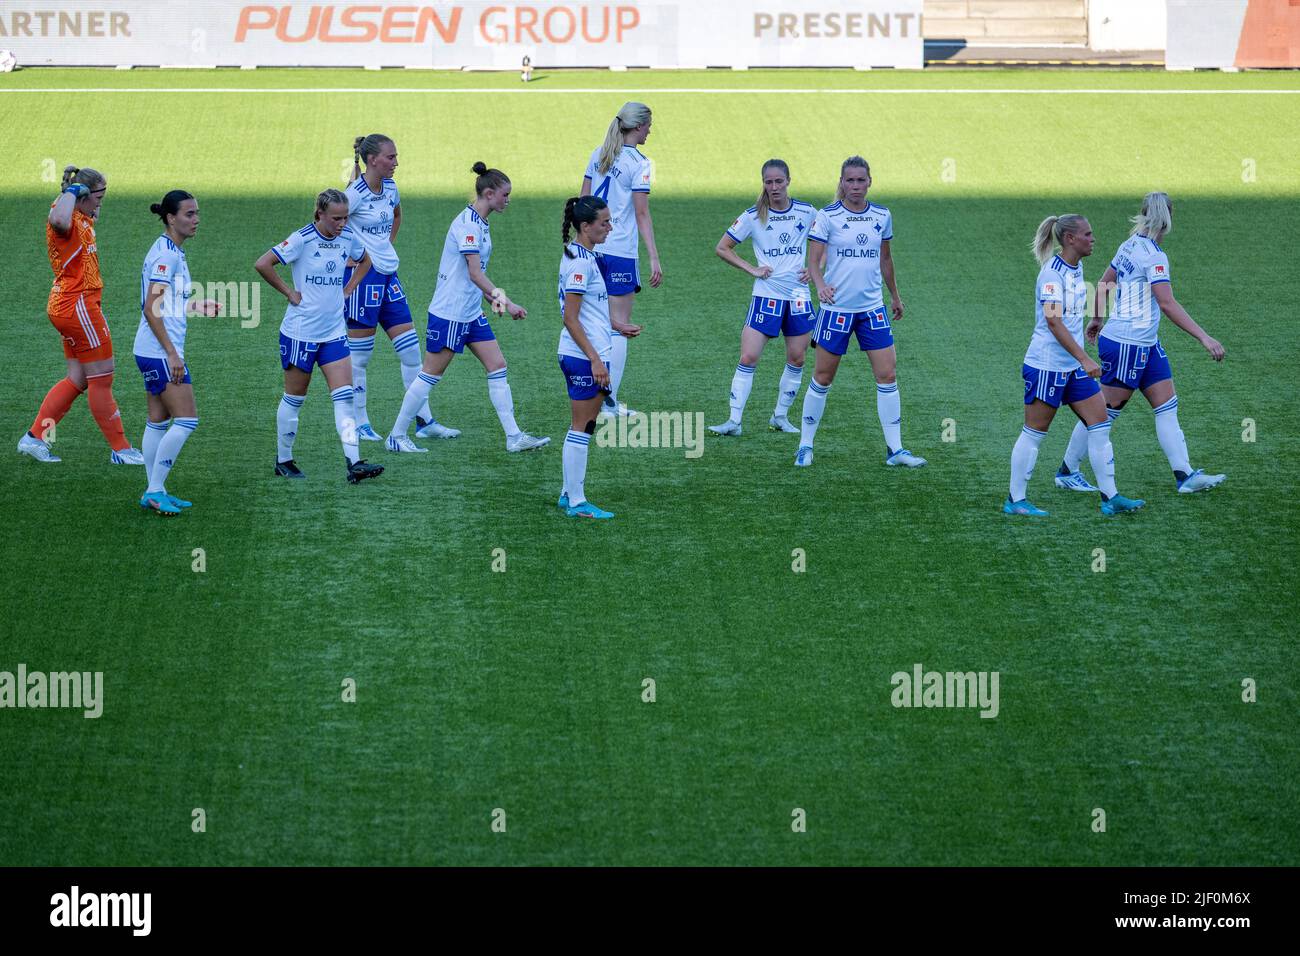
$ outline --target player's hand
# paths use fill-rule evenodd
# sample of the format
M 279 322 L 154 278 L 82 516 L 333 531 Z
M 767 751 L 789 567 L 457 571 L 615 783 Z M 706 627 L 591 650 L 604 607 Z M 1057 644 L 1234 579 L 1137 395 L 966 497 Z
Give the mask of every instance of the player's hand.
M 900 320 L 904 312 L 904 305 L 901 299 L 891 299 L 892 322 L 896 322 Z
M 612 329 L 627 338 L 636 338 L 642 331 L 644 326 L 626 323 L 615 323 L 611 322 Z
M 756 278 L 761 279 L 767 279 L 772 273 L 772 268 L 767 265 L 763 265 L 750 270 L 751 274 Z
M 834 286 L 825 285 L 817 288 L 818 301 L 824 305 L 833 305 L 835 301 L 835 296 L 836 290 Z
M 527 314 L 526 309 L 512 302 L 506 302 L 506 308 L 507 312 L 513 319 L 518 320 L 526 318 Z
M 1102 321 L 1097 318 L 1093 318 L 1088 324 L 1085 330 L 1086 341 L 1095 344 L 1103 325 Z
M 220 315 L 220 302 L 213 300 L 205 300 L 197 304 L 195 311 L 198 315 L 205 317 L 216 317 Z
M 663 275 L 660 261 L 656 258 L 651 258 L 651 266 L 650 287 L 655 288 L 660 286 L 663 280 Z
M 1082 363 L 1082 367 L 1089 377 L 1099 379 L 1101 376 L 1101 369 L 1097 363 L 1090 357 L 1086 355 Z
M 290 289 L 287 298 L 290 304 L 296 306 L 301 304 L 302 300 L 302 295 L 297 289 Z
M 811 280 L 812 276 L 811 270 L 806 267 L 800 269 L 797 279 L 800 284 L 806 284 Z
M 610 385 L 610 374 L 608 368 L 603 361 L 598 359 L 592 363 L 593 380 L 600 389 L 608 389 Z
M 72 183 L 62 189 L 64 193 L 72 193 L 76 199 L 79 200 L 89 195 L 90 191 L 89 187 L 81 183 Z
M 185 364 L 180 355 L 173 351 L 166 358 L 170 382 L 180 384 L 185 376 Z
M 1216 340 L 1211 337 L 1207 336 L 1200 341 L 1202 345 L 1216 362 L 1221 362 L 1225 356 L 1225 351 L 1222 345 Z

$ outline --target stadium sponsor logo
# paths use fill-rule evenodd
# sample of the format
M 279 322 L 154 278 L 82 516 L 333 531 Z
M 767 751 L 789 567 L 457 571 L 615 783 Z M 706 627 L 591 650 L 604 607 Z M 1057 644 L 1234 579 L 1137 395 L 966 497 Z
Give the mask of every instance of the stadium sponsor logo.
M 103 712 L 103 672 L 28 672 L 25 664 L 19 663 L 16 672 L 0 671 L 0 708 L 55 708 L 82 709 L 85 719 L 98 719 Z
M 999 711 L 999 672 L 950 672 L 924 671 L 922 663 L 915 663 L 911 673 L 901 671 L 892 674 L 891 683 L 894 688 L 891 694 L 891 703 L 896 708 L 980 708 L 980 718 L 997 718 Z
M 151 929 L 151 893 L 82 893 L 78 885 L 73 885 L 68 893 L 56 893 L 51 898 L 50 925 L 56 927 L 130 927 L 134 936 L 149 936 Z
M 610 416 L 600 419 L 595 435 L 596 444 L 600 447 L 643 448 L 684 448 L 686 459 L 697 459 L 704 453 L 704 412 L 656 411 L 629 416 Z
M 919 33 L 920 25 L 916 12 L 894 12 L 872 13 L 829 11 L 825 12 L 805 12 L 755 13 L 753 19 L 753 36 L 760 39 L 787 38 L 832 39 L 836 38 L 853 39 L 881 37 L 909 37 Z
M 281 43 L 352 43 L 423 44 L 437 40 L 449 45 L 462 39 L 466 7 L 400 6 L 329 4 L 302 6 L 258 4 L 241 7 L 234 32 L 234 43 L 245 43 L 271 32 Z M 488 44 L 518 44 L 623 43 L 627 34 L 640 27 L 641 16 L 635 5 L 586 4 L 537 6 L 526 4 L 485 5 L 469 32 L 473 41 Z
M 129 13 L 120 11 L 94 11 L 78 12 L 50 9 L 38 9 L 14 10 L 0 11 L 0 37 L 29 37 L 96 38 L 131 37 Z

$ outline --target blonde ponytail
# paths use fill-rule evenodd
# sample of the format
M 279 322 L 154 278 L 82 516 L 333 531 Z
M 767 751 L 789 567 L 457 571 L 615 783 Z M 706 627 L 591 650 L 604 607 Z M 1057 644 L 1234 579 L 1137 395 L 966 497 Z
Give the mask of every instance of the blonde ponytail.
M 620 151 L 624 143 L 624 134 L 651 121 L 651 109 L 643 103 L 633 101 L 624 104 L 609 126 L 598 157 L 597 170 L 600 175 L 606 175 L 617 160 Z
M 1041 222 L 1036 232 L 1031 248 L 1040 265 L 1045 265 L 1052 256 L 1054 247 L 1063 244 L 1064 235 L 1077 231 L 1085 220 L 1083 216 L 1076 214 L 1065 214 L 1060 216 L 1050 216 Z
M 1158 245 L 1172 229 L 1172 206 L 1168 194 L 1161 192 L 1152 192 L 1145 195 L 1139 215 L 1131 219 L 1133 226 L 1130 235 L 1144 234 Z
M 74 182 L 85 185 L 91 189 L 97 189 L 106 182 L 104 176 L 96 170 L 89 168 L 79 168 L 74 165 L 67 165 L 63 172 L 61 188 L 65 188 Z

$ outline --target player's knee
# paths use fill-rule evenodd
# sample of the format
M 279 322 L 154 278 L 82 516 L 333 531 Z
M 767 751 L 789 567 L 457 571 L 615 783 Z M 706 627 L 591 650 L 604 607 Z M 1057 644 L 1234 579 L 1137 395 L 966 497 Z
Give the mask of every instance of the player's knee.
M 894 370 L 890 370 L 890 371 L 877 374 L 875 377 L 877 384 L 886 385 L 894 384 L 896 381 L 896 374 Z
M 746 366 L 752 367 L 756 367 L 759 361 L 759 355 L 756 353 L 750 353 L 742 352 L 740 358 L 740 363 Z

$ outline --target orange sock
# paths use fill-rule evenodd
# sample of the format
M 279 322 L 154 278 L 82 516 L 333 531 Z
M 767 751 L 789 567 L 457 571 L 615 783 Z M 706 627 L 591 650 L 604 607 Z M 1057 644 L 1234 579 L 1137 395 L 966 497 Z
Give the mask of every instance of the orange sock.
M 31 434 L 40 439 L 45 441 L 45 432 L 64 417 L 76 399 L 82 392 L 71 380 L 65 377 L 53 386 L 46 395 L 41 405 L 36 418 L 30 430 Z
M 131 446 L 125 437 L 119 409 L 112 393 L 113 372 L 109 372 L 98 376 L 88 377 L 88 401 L 92 414 L 113 451 L 121 451 Z

